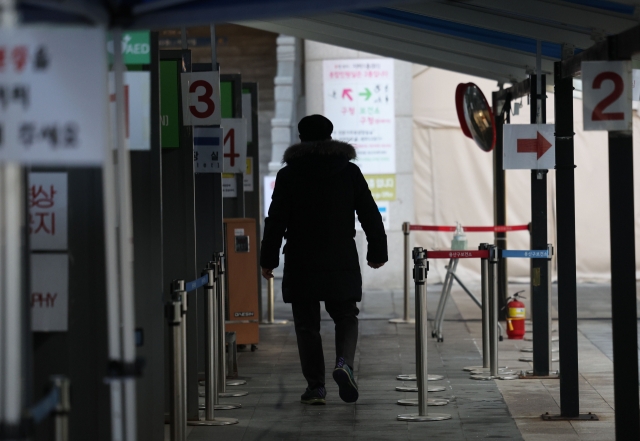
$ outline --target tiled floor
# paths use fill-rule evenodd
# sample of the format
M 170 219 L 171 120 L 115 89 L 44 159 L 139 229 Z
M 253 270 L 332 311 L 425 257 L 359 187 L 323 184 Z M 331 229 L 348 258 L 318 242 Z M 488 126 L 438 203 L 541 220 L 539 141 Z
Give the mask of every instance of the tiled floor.
M 299 403 L 299 397 L 306 385 L 300 371 L 293 325 L 261 326 L 261 342 L 257 352 L 240 352 L 239 372 L 249 383 L 241 388 L 250 392 L 249 396 L 225 400 L 243 403 L 243 409 L 218 411 L 216 415 L 237 418 L 240 422 L 234 426 L 189 428 L 188 440 L 305 440 L 328 439 L 397 440 L 412 439 L 455 440 L 496 439 L 533 441 L 568 440 L 613 440 L 613 402 L 611 345 L 603 331 L 607 324 L 607 287 L 589 286 L 579 292 L 580 344 L 580 410 L 597 412 L 600 422 L 543 422 L 538 415 L 547 411 L 554 413 L 559 411 L 559 380 L 529 380 L 479 382 L 471 380 L 462 366 L 481 364 L 479 309 L 457 288 L 446 310 L 444 329 L 445 342 L 439 344 L 428 338 L 429 373 L 445 375 L 445 380 L 428 384 L 446 386 L 446 391 L 429 395 L 450 400 L 448 406 L 428 408 L 432 412 L 452 414 L 452 420 L 423 423 L 397 422 L 396 414 L 418 412 L 416 407 L 404 408 L 395 403 L 400 398 L 415 398 L 416 394 L 395 392 L 395 386 L 403 384 L 395 379 L 396 374 L 415 372 L 414 326 L 389 324 L 387 319 L 402 314 L 402 292 L 368 291 L 360 305 L 360 337 L 355 370 L 360 389 L 360 399 L 355 405 L 343 403 L 337 395 L 337 388 L 328 374 L 328 398 L 326 406 L 306 406 Z M 529 369 L 530 364 L 517 361 L 522 347 L 531 346 L 530 342 L 507 340 L 500 343 L 501 364 Z M 323 313 L 323 335 L 327 373 L 334 359 L 333 326 L 327 314 Z M 435 311 L 441 286 L 429 286 L 429 311 Z M 291 319 L 290 308 L 278 300 L 276 307 L 276 318 Z

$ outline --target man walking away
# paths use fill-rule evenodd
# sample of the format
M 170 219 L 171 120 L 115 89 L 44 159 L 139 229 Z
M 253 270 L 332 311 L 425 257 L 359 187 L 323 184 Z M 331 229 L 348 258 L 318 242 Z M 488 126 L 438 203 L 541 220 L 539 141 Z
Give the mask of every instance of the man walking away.
M 354 147 L 347 143 L 330 139 L 334 125 L 322 115 L 311 115 L 302 119 L 298 126 L 301 143 L 289 147 L 284 153 L 283 162 L 287 165 L 278 172 L 269 212 L 265 222 L 260 261 L 263 276 L 268 279 L 273 277 L 273 269 L 279 266 L 279 252 L 284 237 L 287 241 L 283 251 L 285 262 L 282 289 L 284 301 L 291 304 L 302 370 L 308 386 L 301 398 L 303 404 L 325 404 L 325 368 L 320 329 L 320 301 L 325 301 L 325 308 L 335 323 L 336 364 L 332 375 L 338 385 L 340 398 L 346 402 L 355 402 L 358 398 L 358 389 L 353 373 L 353 369 L 358 333 L 358 309 L 356 305 L 362 298 L 362 280 L 355 240 L 355 215 L 356 213 L 368 240 L 367 262 L 371 268 L 380 268 L 388 260 L 386 236 L 381 216 L 361 171 L 352 161 L 357 157 Z

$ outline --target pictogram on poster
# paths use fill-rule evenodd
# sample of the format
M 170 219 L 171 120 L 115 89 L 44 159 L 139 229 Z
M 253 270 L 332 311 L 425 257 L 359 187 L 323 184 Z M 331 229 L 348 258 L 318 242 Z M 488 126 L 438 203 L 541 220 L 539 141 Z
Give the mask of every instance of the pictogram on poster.
M 324 60 L 323 68 L 324 115 L 331 120 L 334 126 L 332 138 L 351 143 L 356 149 L 359 158 L 355 161 L 364 174 L 395 174 L 395 117 L 394 94 L 394 70 L 393 59 L 353 59 L 351 60 Z

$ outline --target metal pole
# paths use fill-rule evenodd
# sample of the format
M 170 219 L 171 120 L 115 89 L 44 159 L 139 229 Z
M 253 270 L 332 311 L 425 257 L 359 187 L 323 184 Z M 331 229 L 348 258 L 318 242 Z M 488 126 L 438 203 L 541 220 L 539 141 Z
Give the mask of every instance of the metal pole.
M 59 389 L 60 395 L 59 401 L 54 411 L 55 419 L 55 441 L 69 441 L 69 414 L 71 409 L 70 394 L 70 383 L 69 379 L 63 376 L 54 376 L 50 378 L 53 386 Z
M 216 278 L 215 271 L 211 266 L 201 273 L 208 276 L 208 283 L 204 286 L 205 298 L 205 326 L 206 330 L 205 341 L 205 419 L 196 421 L 192 420 L 187 422 L 188 425 L 195 426 L 220 426 L 237 424 L 239 420 L 232 418 L 227 418 L 215 417 L 215 411 L 218 407 L 217 357 L 218 335 L 218 325 L 217 321 L 218 317 L 217 304 L 215 290 L 217 282 Z M 226 409 L 236 408 L 241 407 L 234 405 Z
M 170 441 L 186 441 L 186 422 L 187 418 L 186 401 L 186 391 L 184 380 L 186 376 L 186 372 L 184 368 L 183 333 L 182 329 L 185 325 L 182 307 L 182 300 L 181 295 L 174 291 L 172 283 L 172 300 L 166 303 L 166 313 L 168 324 L 171 330 L 172 339 L 171 354 L 171 388 Z
M 227 392 L 226 389 L 226 336 L 225 332 L 226 310 L 226 260 L 225 253 L 220 252 L 217 259 L 218 273 L 218 325 L 218 340 L 219 344 L 218 353 L 218 394 L 220 398 L 245 396 L 249 393 L 245 391 L 239 391 Z
M 463 368 L 464 371 L 490 370 L 490 354 L 489 350 L 490 342 L 490 331 L 489 312 L 490 304 L 488 266 L 488 259 L 481 259 L 481 299 L 482 321 L 482 342 L 483 366 L 471 366 Z M 487 250 L 489 246 L 486 242 L 479 245 L 479 250 Z
M 454 276 L 460 259 L 451 259 L 447 268 L 447 273 L 448 279 L 445 279 L 445 282 L 443 286 L 443 293 L 440 300 L 436 317 L 434 320 L 434 325 L 436 329 L 436 336 L 439 343 L 444 341 L 442 328 L 444 319 L 444 315 L 447 302 L 450 295 L 454 279 Z
M 267 282 L 267 320 L 262 322 L 262 324 L 275 325 L 287 324 L 289 320 L 275 320 L 275 277 L 270 277 Z
M 405 324 L 415 323 L 414 319 L 410 318 L 409 301 L 409 293 L 411 282 L 411 278 L 409 265 L 410 231 L 410 222 L 404 222 L 402 226 L 404 241 L 404 255 L 403 259 L 404 265 L 403 294 L 403 318 L 398 318 L 390 319 L 388 323 Z
M 613 335 L 614 385 L 616 439 L 640 439 L 640 409 L 638 397 L 638 357 L 636 281 L 634 198 L 633 153 L 633 136 L 630 132 L 609 132 L 609 183 L 610 205 L 611 271 L 612 326 Z
M 401 414 L 396 417 L 400 421 L 436 421 L 450 419 L 452 415 L 436 413 L 430 415 L 427 411 L 428 401 L 428 390 L 426 385 L 427 373 L 427 350 L 426 345 L 428 332 L 427 315 L 427 297 L 426 282 L 428 270 L 427 254 L 422 247 L 417 247 L 413 249 L 414 267 L 416 325 L 415 327 L 417 383 L 418 389 L 418 414 Z M 447 404 L 447 400 L 442 400 L 443 404 Z

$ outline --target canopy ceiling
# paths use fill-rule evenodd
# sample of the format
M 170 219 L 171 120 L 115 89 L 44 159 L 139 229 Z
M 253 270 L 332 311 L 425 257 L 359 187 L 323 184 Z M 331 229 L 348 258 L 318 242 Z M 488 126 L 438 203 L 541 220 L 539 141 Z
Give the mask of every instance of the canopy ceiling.
M 547 83 L 552 83 L 554 61 L 560 60 L 563 47 L 572 46 L 577 51 L 585 49 L 609 35 L 616 34 L 637 25 L 640 18 L 640 0 L 459 0 L 424 0 L 410 3 L 386 0 L 127 0 L 108 3 L 97 0 L 21 0 L 20 6 L 25 22 L 52 21 L 78 23 L 98 23 L 127 28 L 145 28 L 154 29 L 228 22 L 332 44 L 506 82 L 524 79 L 536 66 L 537 39 L 542 42 L 542 72 L 548 75 Z

